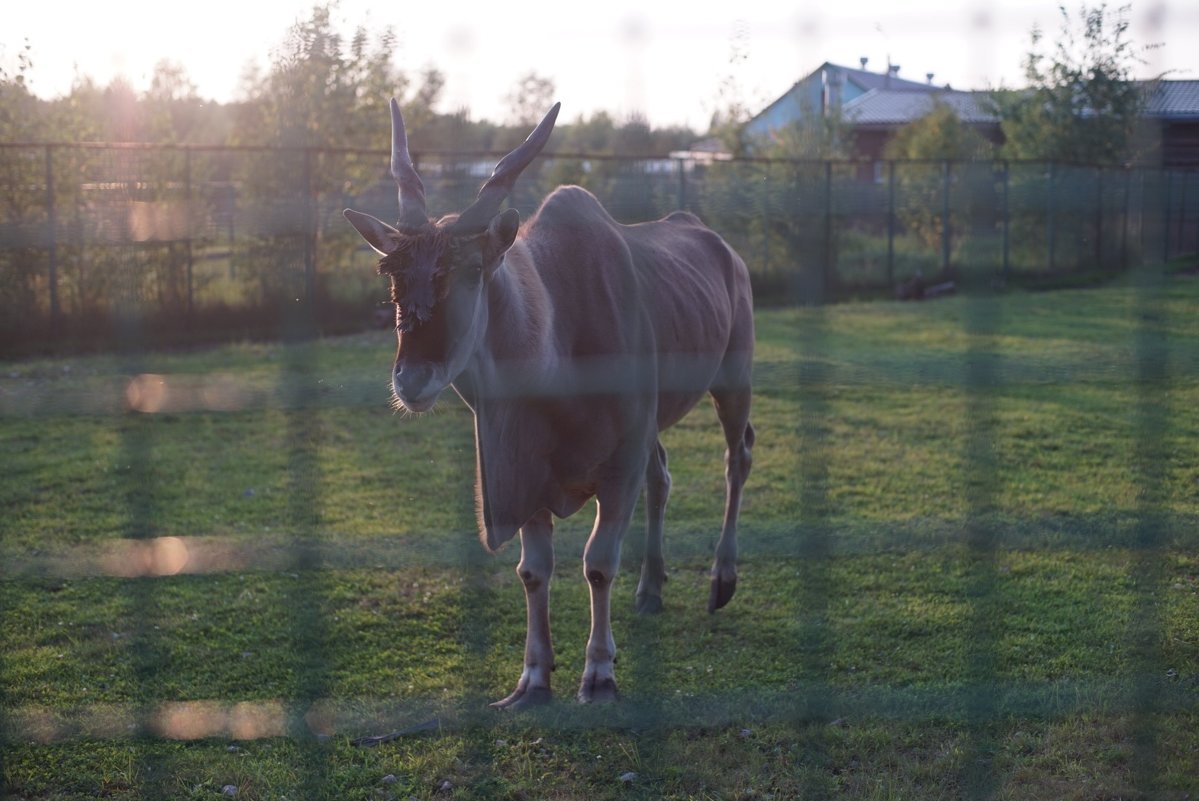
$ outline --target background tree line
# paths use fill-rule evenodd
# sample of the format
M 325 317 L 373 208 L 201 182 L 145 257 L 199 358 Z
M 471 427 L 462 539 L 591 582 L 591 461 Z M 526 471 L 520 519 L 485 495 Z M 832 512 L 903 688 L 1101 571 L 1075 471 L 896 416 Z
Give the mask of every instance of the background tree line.
M 494 123 L 443 110 L 444 77 L 434 67 L 408 74 L 394 67 L 395 36 L 360 28 L 347 37 L 336 30 L 327 7 L 319 6 L 290 28 L 267 68 L 244 75 L 243 100 L 225 105 L 203 100 L 181 66 L 161 63 L 144 93 L 119 80 L 102 87 L 83 77 L 63 99 L 38 100 L 27 83 L 34 50 L 23 50 L 13 74 L 0 74 L 0 142 L 135 142 L 264 148 L 260 150 L 0 148 L 0 336 L 27 336 L 63 319 L 83 330 L 123 305 L 157 309 L 166 326 L 182 321 L 211 332 L 277 331 L 280 311 L 300 297 L 316 302 L 330 331 L 360 326 L 378 298 L 369 258 L 339 215 L 349 204 L 385 216 L 394 212 L 395 190 L 377 153 L 390 145 L 383 98 L 399 96 L 435 214 L 469 203 L 492 161 L 437 155 L 508 150 L 520 142 L 556 97 L 553 81 L 534 73 L 520 77 L 507 98 L 510 117 Z M 764 297 L 783 292 L 817 298 L 856 286 L 879 287 L 968 263 L 991 270 L 1001 217 L 1010 221 L 1014 260 L 1036 269 L 1047 260 L 1075 263 L 1096 251 L 1086 243 L 1108 214 L 1088 214 L 1073 245 L 1046 220 L 1069 211 L 1052 194 L 1086 199 L 1095 193 L 1081 172 L 1070 185 L 1034 167 L 1011 177 L 1012 215 L 995 211 L 1001 189 L 993 158 L 1091 160 L 1099 165 L 1135 161 L 1144 88 L 1131 80 L 1138 54 L 1127 39 L 1127 8 L 1112 12 L 1101 6 L 1073 17 L 1064 10 L 1056 49 L 1042 55 L 1037 31 L 1025 61 L 1029 87 L 997 94 L 993 102 L 1005 136 L 1001 147 L 984 139 L 944 104 L 896 133 L 885 156 L 908 163 L 895 173 L 896 192 L 861 178 L 862 165 L 789 160 L 844 160 L 853 153 L 853 125 L 841 116 L 811 115 L 764 142 L 746 142 L 741 131 L 750 111 L 733 79 L 718 84 L 710 129 L 732 152 L 769 158 L 688 166 L 636 160 L 690 147 L 700 135 L 685 128 L 656 129 L 640 118 L 619 120 L 603 112 L 561 123 L 546 157 L 528 171 L 511 202 L 528 213 L 553 186 L 570 181 L 592 189 L 618 219 L 628 222 L 656 218 L 682 205 L 702 216 L 748 257 Z M 893 242 L 888 241 L 887 212 L 899 219 Z M 45 184 L 53 157 L 53 187 Z M 192 307 L 204 306 L 201 324 Z
M 197 320 L 192 308 L 201 304 L 208 319 L 225 314 L 224 323 L 195 323 L 202 327 L 250 325 L 276 331 L 277 314 L 296 298 L 314 300 L 333 327 L 358 325 L 374 297 L 371 270 L 362 268 L 357 239 L 330 222 L 351 199 L 379 194 L 380 213 L 391 214 L 395 187 L 382 197 L 387 161 L 346 151 L 390 148 L 385 99 L 399 97 L 405 112 L 413 153 L 436 161 L 436 153 L 505 151 L 517 145 L 556 98 L 553 82 L 534 73 L 520 77 L 508 97 L 511 116 L 501 121 L 473 120 L 465 110 L 443 111 L 444 75 L 433 67 L 409 73 L 394 66 L 395 34 L 360 27 L 347 36 L 338 31 L 328 5 L 316 5 L 308 17 L 289 27 L 266 68 L 245 72 L 240 101 L 220 104 L 202 98 L 181 65 L 160 62 L 146 91 L 138 92 L 123 78 L 103 86 L 84 76 L 61 99 L 39 99 L 30 84 L 37 49 L 25 44 L 11 72 L 0 71 L 0 143 L 35 143 L 36 147 L 0 149 L 0 338 L 36 336 L 50 327 L 72 326 L 94 332 L 120 308 L 154 309 L 165 325 Z M 550 150 L 649 157 L 691 145 L 697 134 L 684 128 L 653 129 L 644 119 L 623 119 L 603 112 L 562 121 Z M 480 179 L 448 162 L 428 168 L 442 188 L 457 182 L 472 198 Z M 110 142 L 200 146 L 196 149 L 91 150 L 44 145 Z M 453 192 L 432 192 L 434 204 L 457 202 Z M 214 150 L 207 146 L 270 148 L 270 152 Z M 608 179 L 603 168 L 587 178 L 597 183 Z M 568 181 L 576 171 L 560 167 L 557 177 Z
M 1000 141 L 991 141 L 934 95 L 929 113 L 897 130 L 885 147 L 884 158 L 901 163 L 890 166 L 898 195 L 898 216 L 906 233 L 926 249 L 941 249 L 943 269 L 961 258 L 980 217 L 985 227 L 995 225 L 988 199 L 1006 191 L 1037 200 L 1010 220 L 1018 246 L 1032 255 L 1047 251 L 1045 209 L 1054 206 L 1053 194 L 1076 199 L 1096 190 L 1095 186 L 1059 175 L 1055 191 L 1051 164 L 1109 167 L 1156 164 L 1158 142 L 1142 115 L 1156 81 L 1135 81 L 1135 67 L 1145 62 L 1142 54 L 1156 46 L 1138 47 L 1130 39 L 1130 6 L 1111 9 L 1102 4 L 1094 7 L 1081 6 L 1073 13 L 1059 5 L 1059 29 L 1047 52 L 1045 33 L 1034 27 L 1023 63 L 1026 87 L 1001 88 L 984 95 L 980 104 L 999 120 Z M 742 128 L 751 115 L 727 79 L 719 89 L 724 102 L 713 126 L 730 152 L 783 159 L 847 159 L 855 150 L 853 121 L 838 114 L 810 113 L 763 141 L 746 140 Z M 839 238 L 821 235 L 819 215 L 773 215 L 767 223 L 797 252 L 835 251 L 823 254 L 823 261 L 834 260 Z M 776 185 L 771 195 L 777 208 L 820 208 L 822 183 L 809 166 L 797 166 L 792 174 L 768 182 Z M 997 161 L 1042 163 L 1015 167 L 1011 174 L 997 172 Z M 743 57 L 734 45 L 731 63 Z M 994 186 L 1006 182 L 1006 190 Z
M 1129 34 L 1131 8 L 1128 4 L 1112 10 L 1102 3 L 1096 7 L 1080 6 L 1074 14 L 1059 5 L 1059 29 L 1048 52 L 1044 51 L 1045 33 L 1036 27 L 1030 31 L 1030 45 L 1022 60 L 1026 86 L 1018 88 L 1000 87 L 984 95 L 981 105 L 999 119 L 1001 143 L 992 143 L 959 118 L 950 106 L 936 101 L 927 115 L 899 129 L 885 151 L 888 159 L 973 161 L 1001 159 L 1111 166 L 1145 163 L 1155 155 L 1153 138 L 1142 124 L 1142 114 L 1157 80 L 1136 81 L 1135 68 L 1145 62 L 1143 54 L 1159 45 L 1137 46 Z M 714 119 L 714 130 L 732 151 L 784 158 L 847 158 L 852 151 L 853 122 L 839 115 L 813 114 L 775 134 L 769 142 L 746 142 L 740 129 L 752 114 L 736 97 L 728 97 Z M 721 86 L 722 98 L 729 85 Z
M 40 100 L 29 90 L 28 73 L 36 54 L 28 44 L 19 55 L 15 75 L 0 70 L 0 141 L 106 141 L 217 145 L 283 145 L 350 148 L 387 148 L 388 129 L 379 123 L 381 98 L 398 96 L 404 108 L 413 151 L 504 151 L 517 144 L 555 99 L 554 81 L 533 72 L 520 77 L 506 98 L 511 113 L 505 121 L 472 120 L 466 110 L 442 111 L 445 76 L 433 66 L 410 75 L 392 64 L 397 39 L 390 29 L 374 35 L 362 26 L 347 38 L 335 29 L 328 5 L 315 5 L 309 17 L 290 27 L 266 71 L 251 69 L 243 76 L 242 100 L 222 105 L 199 97 L 183 66 L 167 61 L 158 64 L 147 90 L 138 94 L 124 78 L 102 86 L 82 76 L 65 98 Z M 995 90 L 989 105 L 1001 120 L 1004 144 L 991 147 L 943 106 L 898 132 L 887 155 L 899 159 L 1009 158 L 1113 165 L 1135 161 L 1144 142 L 1136 133 L 1145 98 L 1143 86 L 1132 79 L 1142 51 L 1129 38 L 1129 7 L 1081 6 L 1075 16 L 1061 6 L 1061 27 L 1049 52 L 1044 52 L 1045 35 L 1035 28 L 1024 61 L 1026 88 Z M 731 153 L 783 158 L 845 158 L 852 152 L 852 126 L 847 119 L 814 114 L 780 131 L 768 142 L 749 142 L 741 130 L 753 112 L 731 75 L 714 87 L 716 106 L 708 132 L 683 127 L 654 128 L 641 118 L 616 119 L 606 111 L 561 121 L 551 152 L 657 156 L 690 147 L 701 135 L 718 136 Z M 746 58 L 744 48 L 733 42 L 731 68 Z
M 165 60 L 156 67 L 149 89 L 139 93 L 123 78 L 102 86 L 87 77 L 80 77 L 65 98 L 41 100 L 32 93 L 28 77 L 37 52 L 27 44 L 12 75 L 0 70 L 0 141 L 59 142 L 103 141 L 206 145 L 275 145 L 350 148 L 389 148 L 384 101 L 394 95 L 402 100 L 413 152 L 506 150 L 520 142 L 556 98 L 553 81 L 533 73 L 520 77 L 507 97 L 511 115 L 502 121 L 472 120 L 466 110 L 442 111 L 445 76 L 433 66 L 412 74 L 398 69 L 391 63 L 397 40 L 390 29 L 375 35 L 362 26 L 347 38 L 337 31 L 328 6 L 317 5 L 308 18 L 291 26 L 265 71 L 250 69 L 243 77 L 241 101 L 222 104 L 202 99 L 182 66 Z M 551 147 L 558 152 L 616 153 L 635 156 L 660 155 L 689 146 L 699 137 L 686 127 L 653 128 L 642 118 L 619 119 L 603 111 L 562 121 Z

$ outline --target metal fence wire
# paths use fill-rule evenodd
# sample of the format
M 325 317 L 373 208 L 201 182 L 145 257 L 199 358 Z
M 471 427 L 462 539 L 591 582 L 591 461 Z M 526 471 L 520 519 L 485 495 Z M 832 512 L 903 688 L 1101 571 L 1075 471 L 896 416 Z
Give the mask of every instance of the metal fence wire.
M 350 377 L 331 392 L 317 334 L 360 329 L 382 299 L 371 256 L 340 215 L 350 206 L 386 219 L 395 215 L 395 187 L 386 174 L 386 152 L 142 146 L 1 145 L 0 153 L 0 330 L 7 352 L 22 353 L 34 338 L 96 338 L 118 353 L 114 376 L 79 377 L 84 387 L 68 397 L 0 393 L 0 424 L 16 431 L 29 420 L 82 416 L 104 420 L 120 447 L 110 487 L 119 494 L 121 514 L 97 539 L 70 534 L 50 547 L 30 543 L 13 510 L 0 516 L 0 583 L 49 591 L 55 582 L 103 578 L 127 600 L 133 698 L 128 704 L 75 701 L 59 708 L 13 698 L 21 667 L 8 657 L 20 636 L 11 609 L 0 608 L 0 768 L 10 772 L 17 744 L 120 740 L 134 743 L 137 795 L 169 799 L 179 793 L 158 743 L 177 740 L 279 738 L 294 745 L 294 798 L 331 798 L 334 753 L 329 736 L 402 727 L 434 713 L 448 732 L 496 725 L 480 696 L 499 646 L 483 620 L 501 602 L 475 535 L 467 474 L 444 535 L 416 550 L 401 536 L 354 545 L 328 539 L 321 510 L 329 413 L 380 403 L 379 375 Z M 966 495 L 964 523 L 966 664 L 960 679 L 946 684 L 851 687 L 833 682 L 835 559 L 877 542 L 841 540 L 832 513 L 837 488 L 829 457 L 838 446 L 828 418 L 837 390 L 848 381 L 870 392 L 889 378 L 844 374 L 822 305 L 791 320 L 797 369 L 758 372 L 759 393 L 792 392 L 798 399 L 791 489 L 802 513 L 781 527 L 744 522 L 741 535 L 753 557 L 794 564 L 798 579 L 791 644 L 798 680 L 770 693 L 738 686 L 685 704 L 672 698 L 650 620 L 633 619 L 624 631 L 622 670 L 639 692 L 610 710 L 536 716 L 534 724 L 553 732 L 596 726 L 661 734 L 643 737 L 642 773 L 663 773 L 671 756 L 659 747 L 668 731 L 751 719 L 793 728 L 805 797 L 832 797 L 820 771 L 829 769 L 830 725 L 845 718 L 951 722 L 962 731 L 956 786 L 966 798 L 992 798 L 1001 780 L 994 761 L 996 722 L 1020 716 L 1043 719 L 1089 710 L 1118 709 L 1134 717 L 1133 790 L 1152 796 L 1161 741 L 1161 688 L 1161 574 L 1173 533 L 1163 486 L 1172 436 L 1170 324 L 1164 297 L 1164 261 L 1199 250 L 1199 174 L 1012 162 L 838 162 L 650 160 L 558 155 L 540 159 L 524 174 L 510 203 L 528 217 L 551 188 L 565 182 L 590 187 L 618 220 L 632 223 L 687 208 L 725 236 L 751 266 L 759 305 L 798 306 L 861 295 L 919 296 L 947 283 L 969 287 L 961 333 L 970 343 L 956 375 L 891 378 L 951 383 L 964 391 L 960 463 Z M 1013 379 L 997 344 L 1004 327 L 998 285 L 1080 284 L 1125 270 L 1135 285 L 1135 352 L 1131 354 L 1136 514 L 1130 528 L 1089 546 L 1085 532 L 1071 547 L 1103 548 L 1115 541 L 1132 552 L 1133 605 L 1126 640 L 1133 652 L 1135 682 L 1022 683 L 999 677 L 996 651 L 1001 632 L 1000 563 L 1006 532 L 994 514 L 1004 475 L 995 450 L 1002 394 Z M 331 698 L 338 649 L 354 649 L 330 614 L 328 572 L 419 569 L 452 568 L 462 579 L 451 590 L 462 657 L 456 695 L 417 692 L 398 700 Z M 202 413 L 219 415 L 253 412 L 283 416 L 281 452 L 259 454 L 279 471 L 286 502 L 273 532 L 253 541 L 220 533 L 228 520 L 197 536 L 160 527 L 161 508 L 184 491 L 157 470 L 164 414 Z M 275 635 L 290 642 L 292 657 L 274 697 L 179 698 L 170 677 L 171 578 L 181 574 L 216 580 L 258 574 L 282 578 Z M 216 376 L 172 376 L 173 400 L 162 400 L 163 377 L 149 372 L 150 350 L 164 341 L 198 340 L 269 334 L 287 343 L 278 368 L 233 387 Z M 466 207 L 495 162 L 495 153 L 418 156 L 433 215 Z M 430 443 L 429 464 L 461 463 L 469 442 Z M 694 557 L 708 546 L 668 540 L 674 558 Z M 914 535 L 899 547 L 934 551 L 944 543 Z M 625 573 L 639 553 L 635 527 L 626 543 Z M 558 556 L 562 571 L 575 570 L 568 546 Z
M 181 341 L 269 334 L 279 328 L 280 298 L 313 302 L 318 328 L 330 332 L 360 329 L 379 299 L 369 268 L 372 258 L 340 215 L 350 205 L 389 220 L 395 212 L 395 189 L 385 171 L 386 153 L 354 150 L 0 143 L 0 350 L 12 351 L 56 340 L 114 340 L 111 311 L 132 300 L 145 311 L 147 335 Z M 793 289 L 786 284 L 798 275 L 804 302 L 880 294 L 917 295 L 945 282 L 1022 285 L 1081 284 L 1114 272 L 1199 251 L 1199 172 L 1012 162 L 806 162 L 771 160 L 699 161 L 688 158 L 639 159 L 560 155 L 541 158 L 522 177 L 510 202 L 527 217 L 554 186 L 572 182 L 592 190 L 620 222 L 651 220 L 676 209 L 691 210 L 726 237 L 751 266 L 760 298 L 782 297 Z M 455 211 L 467 206 L 500 153 L 417 155 L 435 212 Z

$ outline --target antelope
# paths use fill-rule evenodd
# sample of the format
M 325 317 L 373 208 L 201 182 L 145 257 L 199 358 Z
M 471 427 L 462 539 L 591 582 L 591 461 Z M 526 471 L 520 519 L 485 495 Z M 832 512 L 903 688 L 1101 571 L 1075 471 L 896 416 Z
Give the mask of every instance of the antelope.
M 598 501 L 595 523 L 584 550 L 583 567 L 590 594 L 591 623 L 578 699 L 582 703 L 616 701 L 615 646 L 610 620 L 611 590 L 619 566 L 622 541 L 644 486 L 648 516 L 645 553 L 634 603 L 640 613 L 659 613 L 666 576 L 663 552 L 663 520 L 671 479 L 660 435 L 710 393 L 726 440 L 726 504 L 710 580 L 709 613 L 727 605 L 736 589 L 737 523 L 755 435 L 750 419 L 754 326 L 747 266 L 725 241 L 689 212 L 675 212 L 657 222 L 619 225 L 592 194 L 576 185 L 556 188 L 524 224 L 517 209 L 500 210 L 518 177 L 546 145 L 561 106 L 556 103 L 525 141 L 501 160 L 468 209 L 433 220 L 428 217 L 424 187 L 411 158 L 401 110 L 393 98 L 391 172 L 398 186 L 400 216 L 396 227 L 349 208 L 343 214 L 380 257 L 378 272 L 389 278 L 399 344 L 391 377 L 395 403 L 414 414 L 429 410 L 449 386 L 474 414 L 477 512 L 481 543 L 492 553 L 519 533 L 521 554 L 517 569 L 527 603 L 527 629 L 523 670 L 513 692 L 491 706 L 516 710 L 550 701 L 554 652 L 551 639 L 549 583 L 555 566 L 552 537 L 555 518 L 570 517 L 593 497 Z

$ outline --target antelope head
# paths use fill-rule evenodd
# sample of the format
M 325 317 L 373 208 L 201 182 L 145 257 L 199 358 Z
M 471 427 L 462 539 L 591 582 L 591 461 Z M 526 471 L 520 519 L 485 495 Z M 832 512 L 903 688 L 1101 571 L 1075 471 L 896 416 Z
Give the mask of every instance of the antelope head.
M 403 407 L 416 413 L 430 409 L 447 386 L 464 371 L 487 327 L 486 287 L 501 267 L 505 254 L 516 239 L 521 217 L 515 209 L 500 210 L 519 175 L 547 143 L 561 105 L 556 103 L 524 143 L 502 159 L 467 210 L 431 221 L 427 215 L 424 188 L 410 156 L 403 119 L 396 99 L 390 100 L 392 124 L 391 173 L 398 186 L 400 218 L 394 227 L 372 216 L 348 209 L 343 214 L 381 258 L 377 271 L 391 280 L 391 301 L 395 304 L 398 347 L 392 377 L 394 396 Z

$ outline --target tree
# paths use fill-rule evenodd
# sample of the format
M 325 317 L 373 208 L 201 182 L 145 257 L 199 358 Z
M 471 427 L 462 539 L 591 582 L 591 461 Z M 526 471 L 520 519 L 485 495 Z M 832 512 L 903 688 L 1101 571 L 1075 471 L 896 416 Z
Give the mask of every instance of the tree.
M 392 96 L 404 97 L 408 82 L 391 64 L 396 38 L 389 28 L 372 35 L 361 26 L 347 39 L 336 28 L 329 5 L 319 5 L 289 29 L 265 74 L 247 75 L 246 100 L 240 107 L 234 135 L 238 143 L 285 146 L 285 150 L 237 159 L 235 179 L 246 188 L 245 206 L 255 209 L 257 235 L 244 238 L 234 258 L 238 269 L 255 278 L 261 299 L 312 298 L 334 283 L 315 273 L 314 266 L 346 265 L 358 244 L 343 225 L 327 225 L 319 215 L 325 207 L 342 207 L 342 197 L 371 191 L 383 178 L 379 162 L 343 153 L 322 153 L 317 149 L 390 148 L 385 99 Z
M 457 131 L 457 139 L 447 136 L 446 120 L 452 119 L 453 115 L 440 115 L 436 110 L 443 93 L 445 82 L 444 74 L 433 67 L 426 67 L 420 74 L 420 82 L 405 95 L 397 95 L 402 107 L 410 148 L 417 153 L 452 150 L 463 140 L 462 131 Z M 375 133 L 382 138 L 381 143 L 390 148 L 390 126 L 386 124 L 386 118 L 381 101 L 387 94 L 370 96 L 362 112 L 365 116 L 365 124 L 374 127 Z M 405 87 L 410 85 L 409 80 L 404 76 L 400 81 Z
M 558 149 L 566 152 L 585 153 L 606 153 L 611 151 L 617 125 L 611 115 L 605 111 L 597 111 L 588 118 L 581 115 L 571 124 L 565 127 L 561 145 Z
M 629 118 L 616 130 L 613 145 L 614 152 L 618 155 L 626 157 L 644 157 L 660 155 L 656 148 L 655 138 L 648 122 L 645 118 L 639 115 L 634 115 Z
M 932 111 L 919 119 L 900 128 L 892 140 L 887 144 L 886 155 L 888 159 L 965 161 L 991 158 L 994 154 L 994 146 L 973 128 L 963 122 L 947 103 L 935 101 Z
M 510 109 L 509 122 L 514 126 L 520 128 L 529 128 L 536 125 L 555 102 L 557 90 L 553 80 L 539 75 L 533 70 L 519 78 L 515 87 L 506 95 L 505 100 Z
M 738 22 L 731 37 L 728 60 L 729 70 L 718 82 L 714 109 L 711 115 L 708 136 L 719 139 L 727 151 L 738 156 L 747 155 L 748 145 L 743 136 L 745 124 L 751 119 L 752 113 L 746 101 L 739 76 L 749 58 L 749 26 L 743 22 Z
M 946 162 L 967 162 L 993 158 L 995 147 L 988 140 L 960 119 L 951 106 L 935 100 L 933 109 L 923 117 L 902 127 L 887 145 L 885 152 L 887 158 L 911 163 L 898 164 L 897 177 L 902 199 L 897 212 L 906 229 L 929 249 L 944 247 L 945 223 L 949 222 L 951 231 L 959 233 L 953 238 L 960 247 L 965 221 L 971 216 L 970 202 L 975 195 L 972 191 L 959 192 L 948 204 L 945 193 L 961 182 L 963 177 L 973 177 L 977 173 L 952 166 Z
M 197 95 L 196 88 L 181 65 L 165 60 L 156 65 L 149 89 L 142 96 L 140 104 L 144 106 L 145 132 L 149 140 L 158 143 L 172 143 L 190 140 L 192 132 L 199 127 L 202 102 Z
M 13 233 L 35 229 L 43 222 L 45 192 L 43 188 L 45 168 L 41 149 L 2 148 L 0 152 L 0 223 Z M 45 268 L 40 250 L 29 237 L 24 243 L 17 239 L 0 249 L 0 331 L 0 336 L 19 331 L 27 318 L 35 318 L 44 301 L 41 283 Z M 38 101 L 29 90 L 28 74 L 32 66 L 32 50 L 27 42 L 18 56 L 16 71 L 12 74 L 0 67 L 0 142 L 34 142 L 46 136 L 48 129 Z
M 851 151 L 851 128 L 838 110 L 827 114 L 811 113 L 805 110 L 799 119 L 771 133 L 769 138 L 757 144 L 754 150 L 755 154 L 770 158 L 826 160 L 849 158 Z
M 0 65 L 0 141 L 29 141 L 37 138 L 40 133 L 37 129 L 41 120 L 37 107 L 38 103 L 29 88 L 28 72 L 33 68 L 32 47 L 27 40 L 22 50 L 18 53 L 16 72 L 12 75 Z
M 1038 27 L 1031 30 L 1032 45 L 1023 62 L 1029 91 L 996 94 L 996 103 L 1006 141 L 1002 154 L 1007 158 L 1060 161 L 1102 165 L 1125 164 L 1135 156 L 1135 131 L 1146 100 L 1141 86 L 1133 80 L 1133 66 L 1141 61 L 1128 35 L 1130 21 L 1129 6 L 1123 6 L 1113 12 L 1103 4 L 1093 8 L 1081 7 L 1076 20 L 1060 5 L 1061 28 L 1050 56 L 1041 51 L 1043 36 Z
M 384 146 L 377 123 L 379 99 L 394 95 L 402 97 L 408 82 L 392 66 L 391 55 L 395 48 L 395 34 L 388 28 L 372 39 L 364 28 L 359 28 L 348 43 L 335 28 L 329 5 L 317 5 L 308 19 L 296 22 L 288 32 L 266 75 L 247 75 L 248 103 L 244 106 L 238 138 L 248 143 L 314 147 L 343 147 Z

